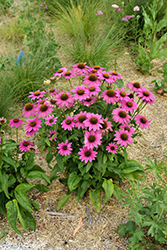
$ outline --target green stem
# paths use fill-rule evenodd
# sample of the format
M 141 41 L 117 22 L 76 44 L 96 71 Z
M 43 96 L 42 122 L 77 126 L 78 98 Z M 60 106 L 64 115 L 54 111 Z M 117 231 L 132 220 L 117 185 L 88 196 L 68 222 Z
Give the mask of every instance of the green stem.
M 16 129 L 16 141 L 18 144 L 18 126 Z
M 108 104 L 107 104 L 104 112 L 104 116 L 105 116 L 108 106 Z

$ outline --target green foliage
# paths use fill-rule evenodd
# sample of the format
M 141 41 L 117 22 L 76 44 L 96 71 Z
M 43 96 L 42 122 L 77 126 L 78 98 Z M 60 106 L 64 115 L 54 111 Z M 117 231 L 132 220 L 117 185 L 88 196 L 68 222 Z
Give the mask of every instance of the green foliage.
M 12 6 L 14 1 L 12 0 L 1 0 L 0 5 L 0 13 L 2 14 L 6 13 L 8 9 Z
M 162 176 L 164 173 L 167 174 L 167 165 L 165 165 L 163 161 L 157 165 L 156 159 L 152 161 L 148 158 L 146 158 L 148 163 L 144 164 L 147 165 L 146 172 L 150 172 L 154 171 L 154 175 L 158 180 L 151 185 L 150 184 L 140 185 L 140 183 L 131 182 L 131 189 L 127 188 L 127 192 L 125 200 L 125 205 L 130 207 L 129 216 L 130 216 L 129 221 L 125 224 L 121 224 L 118 228 L 118 232 L 120 236 L 131 236 L 129 239 L 130 245 L 130 249 L 144 249 L 140 246 L 142 246 L 149 242 L 146 240 L 147 234 L 150 238 L 150 243 L 154 243 L 154 240 L 158 244 L 162 244 L 163 246 L 167 246 L 167 241 L 166 237 L 167 233 L 167 221 L 166 217 L 167 207 L 167 185 Z M 138 248 L 135 247 L 138 246 Z
M 149 12 L 150 10 L 150 15 L 146 13 L 146 12 L 143 6 L 143 11 L 144 21 L 145 21 L 143 30 L 141 32 L 141 36 L 138 40 L 138 51 L 140 56 L 135 58 L 135 63 L 137 67 L 137 69 L 141 71 L 143 74 L 147 74 L 152 67 L 153 66 L 151 62 L 153 59 L 158 58 L 164 60 L 167 55 L 167 48 L 163 48 L 164 41 L 165 43 L 167 39 L 167 33 L 164 33 L 161 37 L 161 38 L 157 40 L 157 36 L 156 38 L 157 33 L 161 31 L 165 26 L 166 28 L 167 16 L 167 11 L 166 9 L 165 14 L 162 19 L 158 22 L 157 22 L 156 18 L 157 14 L 162 7 L 163 5 L 163 0 L 159 1 L 158 0 L 154 0 L 152 5 L 148 6 Z
M 0 70 L 7 70 L 11 69 L 11 61 L 10 63 L 11 58 L 10 57 L 4 58 L 1 54 L 0 61 Z
M 15 141 L 11 139 L 5 140 L 1 136 L 0 153 L 0 208 L 0 214 L 6 216 L 10 225 L 17 233 L 21 235 L 21 231 L 17 228 L 18 219 L 24 229 L 24 230 L 28 232 L 28 228 L 35 230 L 36 226 L 36 222 L 32 215 L 34 208 L 39 210 L 39 206 L 35 201 L 31 201 L 28 196 L 26 192 L 30 193 L 32 188 L 36 188 L 43 192 L 48 192 L 49 188 L 42 184 L 33 185 L 28 183 L 28 179 L 40 179 L 45 180 L 50 185 L 50 179 L 45 175 L 43 170 L 39 166 L 34 164 L 34 160 L 35 154 L 33 151 L 29 151 L 22 153 L 19 149 L 19 144 Z
M 163 79 L 161 80 L 162 79 L 157 79 L 151 82 L 155 82 L 155 85 L 154 90 L 157 91 L 161 89 L 163 89 L 162 94 L 167 92 L 167 64 L 166 62 L 163 66 L 163 70 L 157 70 L 157 72 L 162 74 Z
M 0 29 L 0 38 L 3 39 L 4 39 L 15 44 L 20 44 L 25 35 L 25 33 L 23 29 L 26 26 L 30 24 L 27 21 L 23 22 L 21 22 L 17 19 L 12 19 L 9 23 L 9 21 L 4 22 L 4 24 Z

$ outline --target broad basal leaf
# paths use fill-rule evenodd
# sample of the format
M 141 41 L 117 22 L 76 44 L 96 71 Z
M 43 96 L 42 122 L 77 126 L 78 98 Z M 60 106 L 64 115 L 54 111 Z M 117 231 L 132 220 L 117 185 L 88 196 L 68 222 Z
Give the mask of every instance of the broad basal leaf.
M 7 217 L 10 225 L 15 231 L 17 233 L 20 235 L 22 235 L 20 231 L 17 227 L 18 214 L 17 205 L 18 205 L 16 200 L 15 199 L 11 201 L 9 201 L 6 205 L 7 213 Z
M 104 203 L 108 201 L 111 197 L 113 193 L 114 189 L 114 187 L 112 179 L 106 180 L 106 178 L 103 182 L 102 187 L 104 188 L 105 192 L 105 198 Z
M 76 189 L 79 183 L 82 178 L 78 176 L 77 172 L 73 172 L 69 175 L 68 180 L 68 186 L 70 191 L 72 191 Z
M 93 204 L 96 208 L 99 213 L 101 209 L 100 192 L 99 190 L 93 190 L 91 191 L 90 189 L 89 193 L 90 199 Z

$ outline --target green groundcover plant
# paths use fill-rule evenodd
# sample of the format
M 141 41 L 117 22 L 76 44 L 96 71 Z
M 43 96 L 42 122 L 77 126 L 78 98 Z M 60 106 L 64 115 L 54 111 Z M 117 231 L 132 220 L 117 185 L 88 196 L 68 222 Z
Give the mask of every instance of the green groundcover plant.
M 82 199 L 85 193 L 89 191 L 89 197 L 99 213 L 101 208 L 100 192 L 104 190 L 105 194 L 104 203 L 108 201 L 113 194 L 118 200 L 122 200 L 119 184 L 126 179 L 131 180 L 143 180 L 144 174 L 144 169 L 137 161 L 128 159 L 126 148 L 136 142 L 135 137 L 141 134 L 140 129 L 145 129 L 150 126 L 150 121 L 144 116 L 138 113 L 148 104 L 152 105 L 154 102 L 154 98 L 153 94 L 138 82 L 131 83 L 127 84 L 131 91 L 127 94 L 123 87 L 123 82 L 120 75 L 116 72 L 106 72 L 105 68 L 98 66 L 90 67 L 83 62 L 72 65 L 72 71 L 65 68 L 61 68 L 48 80 L 44 82 L 48 88 L 45 92 L 38 90 L 30 93 L 31 102 L 25 104 L 22 115 L 27 119 L 25 126 L 26 136 L 38 137 L 41 153 L 47 146 L 48 152 L 46 158 L 49 167 L 54 156 L 57 162 L 51 171 L 49 178 L 50 182 L 57 178 L 59 172 L 64 173 L 64 178 L 59 180 L 68 187 L 68 194 L 61 199 L 58 204 L 57 211 L 67 202 L 73 192 L 77 192 L 77 202 Z M 62 87 L 62 81 L 69 82 L 70 90 L 64 90 L 56 87 L 59 81 Z M 19 117 L 11 120 L 11 126 L 21 125 Z M 30 140 L 23 142 L 25 151 L 30 144 Z M 74 79 L 75 85 L 71 84 Z M 75 84 L 78 78 L 78 85 Z
M 8 139 L 8 140 L 4 138 L 5 134 L 4 127 L 6 127 L 6 119 L 2 117 L 0 120 L 0 214 L 7 217 L 8 221 L 10 225 L 17 233 L 21 235 L 21 232 L 17 226 L 17 222 L 19 221 L 24 229 L 24 230 L 28 232 L 28 228 L 34 230 L 36 229 L 36 223 L 34 218 L 32 214 L 34 212 L 34 208 L 39 210 L 39 206 L 37 202 L 28 198 L 27 192 L 30 193 L 33 188 L 35 188 L 42 192 L 46 192 L 50 189 L 43 184 L 32 184 L 28 183 L 28 179 L 40 179 L 45 180 L 47 184 L 50 184 L 50 181 L 44 170 L 38 165 L 34 164 L 34 160 L 35 154 L 33 146 L 33 142 L 28 144 L 25 150 L 25 141 L 19 144 L 18 141 L 18 127 L 22 121 L 20 120 L 15 127 L 16 127 L 16 141 L 12 139 Z
M 166 249 L 167 245 L 167 220 L 166 216 L 167 210 L 167 185 L 163 178 L 163 174 L 167 175 L 167 166 L 163 161 L 157 164 L 156 158 L 153 163 L 153 161 L 147 157 L 146 172 L 150 172 L 154 171 L 154 175 L 157 179 L 152 185 L 148 184 L 140 185 L 140 183 L 131 183 L 131 190 L 128 186 L 124 205 L 129 206 L 130 208 L 129 215 L 130 217 L 127 223 L 119 225 L 118 232 L 120 236 L 129 236 L 130 248 L 128 248 L 132 250 L 136 250 L 145 249 L 142 247 L 146 244 L 149 250 L 153 249 L 157 243 L 160 247 L 156 249 Z

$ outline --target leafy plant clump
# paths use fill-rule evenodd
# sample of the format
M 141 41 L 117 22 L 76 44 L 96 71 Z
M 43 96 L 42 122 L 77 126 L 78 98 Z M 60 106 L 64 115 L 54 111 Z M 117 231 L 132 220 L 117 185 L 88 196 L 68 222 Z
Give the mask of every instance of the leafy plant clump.
M 154 90 L 158 93 L 162 94 L 167 95 L 166 92 L 167 94 L 167 64 L 166 62 L 163 66 L 163 70 L 157 70 L 157 72 L 162 74 L 163 79 L 161 80 L 162 79 L 157 79 L 151 82 L 155 82 L 155 85 Z
M 51 184 L 49 178 L 45 175 L 45 171 L 38 165 L 34 164 L 34 160 L 35 154 L 33 147 L 33 143 L 29 143 L 29 141 L 24 140 L 24 142 L 20 144 L 16 141 L 11 139 L 5 139 L 5 132 L 3 128 L 6 124 L 6 119 L 2 117 L 0 120 L 0 202 L 0 214 L 7 217 L 8 221 L 10 225 L 15 231 L 17 233 L 21 235 L 21 232 L 17 226 L 18 219 L 24 229 L 24 230 L 28 232 L 28 228 L 34 230 L 36 229 L 36 223 L 34 218 L 32 214 L 35 209 L 39 210 L 39 206 L 36 201 L 30 200 L 27 193 L 31 194 L 31 190 L 35 188 L 42 192 L 46 192 L 50 189 L 48 187 L 42 184 L 29 184 L 28 181 L 30 179 L 41 179 L 46 180 L 47 184 Z M 20 120 L 16 127 L 16 135 L 18 135 L 18 124 L 20 127 Z M 30 150 L 23 150 L 28 149 Z
M 119 184 L 126 179 L 131 180 L 139 179 L 142 180 L 144 175 L 144 169 L 138 162 L 128 159 L 126 148 L 136 142 L 134 138 L 141 134 L 140 128 L 144 129 L 148 127 L 150 121 L 138 113 L 149 103 L 151 105 L 154 101 L 154 96 L 138 82 L 127 84 L 132 92 L 127 94 L 123 88 L 123 82 L 121 79 L 121 75 L 116 72 L 108 72 L 103 68 L 97 65 L 93 67 L 88 66 L 82 62 L 72 66 L 72 71 L 65 68 L 61 68 L 48 80 L 44 82 L 48 87 L 47 91 L 40 91 L 30 92 L 31 102 L 26 103 L 23 109 L 23 116 L 28 119 L 25 126 L 26 135 L 38 137 L 41 153 L 47 145 L 48 151 L 46 158 L 49 167 L 54 156 L 57 162 L 51 171 L 50 182 L 57 178 L 59 172 L 65 173 L 65 178 L 60 180 L 63 184 L 68 186 L 68 195 L 62 198 L 57 208 L 59 210 L 67 201 L 73 192 L 77 192 L 77 202 L 82 199 L 85 193 L 89 190 L 90 199 L 99 212 L 101 208 L 100 192 L 105 191 L 105 198 L 104 203 L 108 201 L 112 195 L 121 201 L 121 192 Z M 62 81 L 69 82 L 71 89 L 65 91 L 62 88 Z M 77 77 L 79 83 L 77 86 L 72 84 L 73 78 L 75 82 Z M 61 90 L 55 86 L 60 82 Z
M 162 248 L 167 246 L 167 241 L 166 237 L 167 233 L 167 220 L 166 216 L 167 210 L 167 187 L 166 183 L 162 177 L 163 173 L 167 174 L 167 166 L 163 161 L 158 165 L 155 158 L 154 162 L 147 158 L 148 163 L 146 163 L 146 172 L 156 171 L 154 173 L 158 180 L 151 185 L 150 184 L 140 185 L 138 181 L 137 185 L 135 182 L 131 183 L 131 189 L 127 188 L 128 193 L 126 194 L 125 205 L 130 207 L 129 215 L 130 217 L 127 223 L 119 225 L 118 232 L 120 236 L 129 236 L 130 248 L 132 250 L 138 250 L 143 249 L 142 246 L 147 244 L 150 250 L 157 244 L 161 244 Z
M 167 11 L 166 9 L 165 14 L 162 19 L 158 22 L 156 21 L 156 17 L 163 5 L 163 0 L 160 1 L 154 0 L 152 5 L 148 6 L 149 12 L 150 10 L 150 16 L 145 10 L 143 6 L 143 11 L 144 21 L 145 23 L 142 31 L 141 32 L 141 37 L 139 37 L 138 42 L 138 51 L 140 56 L 135 58 L 135 63 L 137 67 L 138 70 L 145 74 L 149 73 L 149 70 L 153 68 L 152 60 L 156 58 L 162 59 L 163 60 L 167 55 L 167 48 L 163 47 L 163 46 L 167 39 L 167 34 L 166 32 L 162 35 L 160 39 L 157 40 L 157 33 L 161 31 L 165 26 L 166 28 L 167 16 Z

